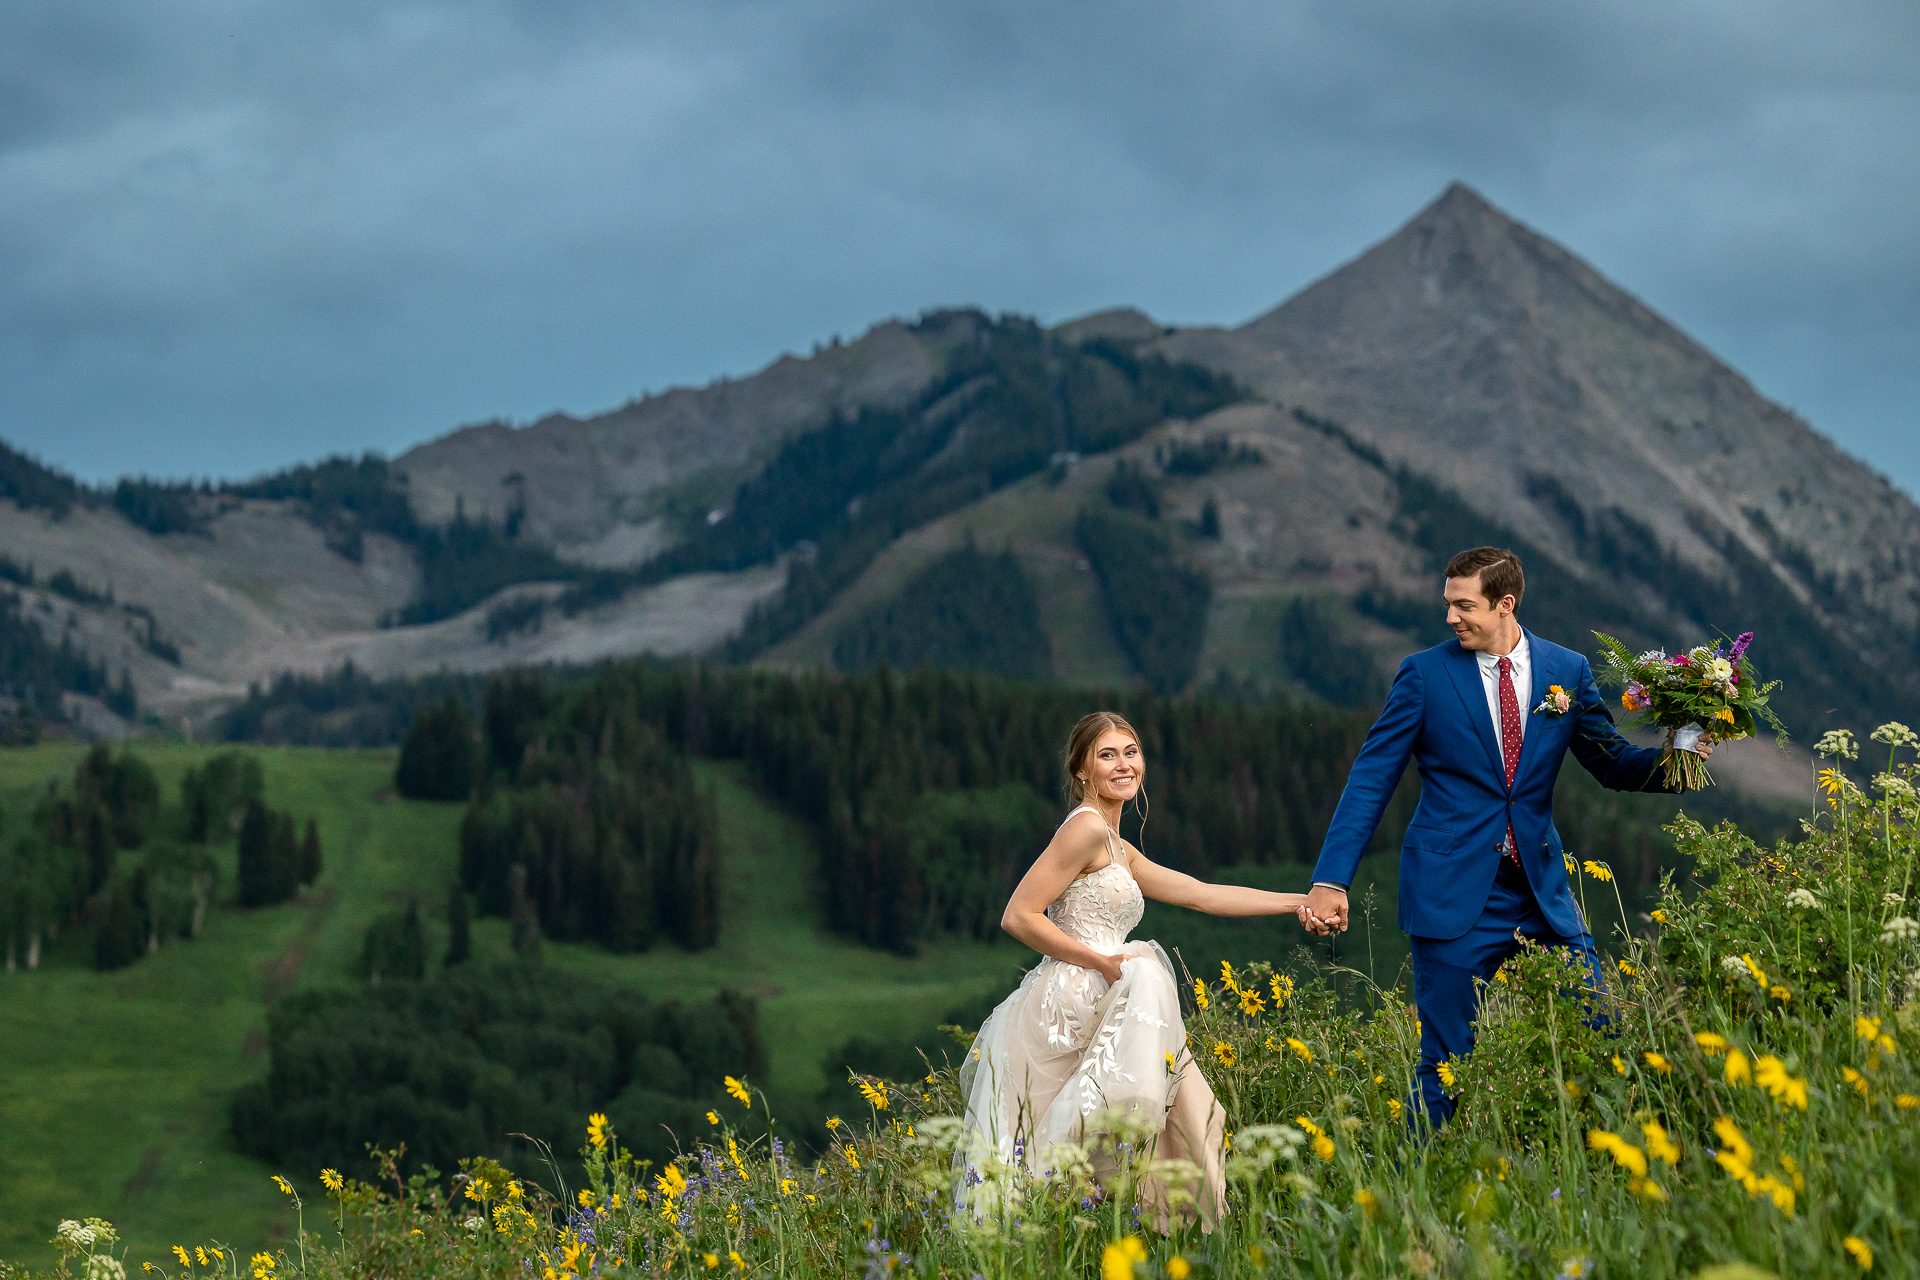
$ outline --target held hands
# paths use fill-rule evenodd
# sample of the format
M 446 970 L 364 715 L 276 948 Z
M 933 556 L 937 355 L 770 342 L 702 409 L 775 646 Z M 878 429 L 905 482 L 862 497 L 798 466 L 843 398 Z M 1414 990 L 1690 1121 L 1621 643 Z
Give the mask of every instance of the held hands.
M 1346 931 L 1348 924 L 1348 899 L 1344 891 L 1325 885 L 1316 885 L 1310 891 L 1305 902 L 1298 910 L 1300 921 L 1310 934 L 1324 936 Z

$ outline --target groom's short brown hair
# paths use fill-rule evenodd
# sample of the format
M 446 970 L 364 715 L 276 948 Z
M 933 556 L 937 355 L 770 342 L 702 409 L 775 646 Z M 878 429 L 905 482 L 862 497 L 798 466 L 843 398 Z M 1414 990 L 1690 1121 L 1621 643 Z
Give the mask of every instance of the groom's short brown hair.
M 1524 573 L 1519 558 L 1510 550 L 1487 546 L 1461 552 L 1452 557 L 1444 571 L 1448 579 L 1464 578 L 1479 574 L 1483 594 L 1490 604 L 1496 604 L 1503 598 L 1511 594 L 1517 606 L 1524 595 L 1525 588 Z

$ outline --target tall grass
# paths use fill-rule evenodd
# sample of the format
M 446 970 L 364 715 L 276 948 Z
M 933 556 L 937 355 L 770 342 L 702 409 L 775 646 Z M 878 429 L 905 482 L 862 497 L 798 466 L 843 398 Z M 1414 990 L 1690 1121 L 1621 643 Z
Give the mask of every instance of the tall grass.
M 585 1149 L 588 1186 L 531 1188 L 485 1162 L 370 1187 L 329 1176 L 327 1225 L 308 1219 L 296 1246 L 244 1261 L 231 1251 L 134 1260 L 166 1274 L 381 1276 L 763 1275 L 767 1276 L 1170 1277 L 1694 1276 L 1699 1274 L 1805 1276 L 1920 1273 L 1920 948 L 1912 898 L 1920 843 L 1911 732 L 1887 725 L 1873 735 L 1890 757 L 1865 792 L 1843 772 L 1852 739 L 1829 734 L 1817 816 L 1794 838 L 1762 850 L 1729 823 L 1711 831 L 1683 817 L 1670 828 L 1698 870 L 1686 885 L 1668 880 L 1648 920 L 1630 921 L 1605 865 L 1575 867 L 1600 928 L 1622 934 L 1616 972 L 1596 995 L 1557 952 L 1524 950 L 1488 985 L 1477 1053 L 1445 1071 L 1459 1111 L 1438 1133 L 1408 1126 L 1407 1104 L 1418 1026 L 1403 994 L 1364 984 L 1356 1001 L 1353 973 L 1255 962 L 1193 981 L 1189 1039 L 1230 1116 L 1229 1213 L 1216 1231 L 1177 1221 L 1165 1234 L 1135 1211 L 1139 1177 L 1182 1175 L 1133 1150 L 1100 1182 L 1091 1174 L 1111 1153 L 1054 1150 L 1044 1174 L 990 1166 L 1004 1208 L 980 1217 L 953 1205 L 958 1089 L 945 1067 L 911 1083 L 862 1082 L 867 1112 L 834 1124 L 834 1149 L 810 1164 L 792 1157 L 756 1088 L 730 1080 L 731 1099 L 664 1169 L 635 1162 L 596 1116 Z M 63 1251 L 62 1272 L 109 1280 L 121 1263 L 77 1222 Z

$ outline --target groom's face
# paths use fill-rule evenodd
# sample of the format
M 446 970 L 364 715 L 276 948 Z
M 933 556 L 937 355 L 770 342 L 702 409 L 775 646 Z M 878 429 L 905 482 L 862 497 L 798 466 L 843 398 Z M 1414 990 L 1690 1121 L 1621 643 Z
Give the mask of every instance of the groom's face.
M 1446 579 L 1444 590 L 1448 625 L 1453 629 L 1463 648 L 1472 651 L 1484 649 L 1505 636 L 1510 625 L 1515 601 L 1508 595 L 1498 602 L 1489 601 L 1484 593 L 1480 574 L 1467 577 Z

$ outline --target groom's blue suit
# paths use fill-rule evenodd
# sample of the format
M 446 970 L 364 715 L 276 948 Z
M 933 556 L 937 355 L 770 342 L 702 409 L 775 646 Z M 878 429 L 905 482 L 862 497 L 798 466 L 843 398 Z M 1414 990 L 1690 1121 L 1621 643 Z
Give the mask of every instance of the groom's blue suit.
M 1527 633 L 1532 689 L 1516 690 L 1525 722 L 1520 758 L 1510 787 L 1476 656 L 1454 639 L 1404 659 L 1386 704 L 1356 758 L 1314 871 L 1314 881 L 1348 885 L 1410 758 L 1422 779 L 1421 798 L 1402 845 L 1398 925 L 1412 937 L 1416 1003 L 1422 1022 L 1422 1052 L 1415 1099 L 1437 1124 L 1453 1111 L 1434 1068 L 1448 1057 L 1471 1052 L 1477 981 L 1486 981 L 1518 947 L 1515 933 L 1575 949 L 1585 958 L 1594 982 L 1601 981 L 1590 935 L 1573 898 L 1552 813 L 1553 788 L 1567 751 L 1605 787 L 1626 791 L 1665 791 L 1656 776 L 1659 750 L 1634 747 L 1619 734 L 1599 694 L 1587 658 Z M 1568 692 L 1572 706 L 1562 715 L 1536 710 L 1553 684 Z M 1520 866 L 1517 871 L 1502 853 L 1510 823 Z

